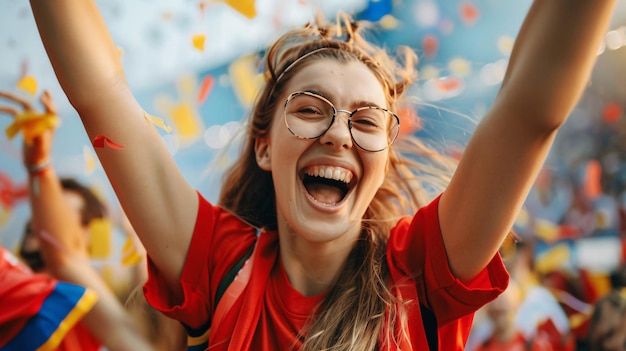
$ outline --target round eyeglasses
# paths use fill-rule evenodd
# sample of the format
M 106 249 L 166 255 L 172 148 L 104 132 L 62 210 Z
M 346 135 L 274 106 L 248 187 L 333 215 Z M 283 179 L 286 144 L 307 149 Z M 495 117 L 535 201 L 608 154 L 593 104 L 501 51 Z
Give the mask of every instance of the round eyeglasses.
M 366 151 L 375 152 L 381 151 L 389 147 L 397 138 L 399 131 L 399 119 L 397 115 L 386 109 L 376 106 L 367 106 L 358 108 L 353 111 L 337 110 L 329 100 L 318 94 L 307 91 L 298 91 L 289 95 L 285 102 L 284 109 L 284 120 L 288 129 L 294 136 L 304 139 L 316 139 L 325 134 L 334 122 L 338 112 L 348 113 L 348 126 L 352 139 L 357 146 Z

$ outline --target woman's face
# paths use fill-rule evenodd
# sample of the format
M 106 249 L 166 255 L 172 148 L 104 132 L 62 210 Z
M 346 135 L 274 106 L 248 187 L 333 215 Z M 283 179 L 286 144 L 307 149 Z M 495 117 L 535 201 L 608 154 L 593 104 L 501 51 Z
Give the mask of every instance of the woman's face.
M 338 239 L 350 244 L 360 234 L 362 217 L 384 179 L 389 149 L 378 152 L 367 152 L 358 147 L 352 139 L 347 121 L 348 113 L 338 112 L 330 128 L 318 139 L 304 139 L 294 136 L 287 127 L 284 120 L 284 102 L 291 93 L 298 91 L 309 91 L 323 96 L 339 110 L 351 111 L 364 106 L 387 107 L 385 96 L 381 85 L 373 73 L 360 61 L 341 63 L 333 59 L 322 59 L 304 66 L 286 86 L 279 102 L 269 136 L 257 142 L 257 160 L 261 168 L 272 172 L 276 198 L 278 227 L 281 238 L 318 244 L 334 242 Z

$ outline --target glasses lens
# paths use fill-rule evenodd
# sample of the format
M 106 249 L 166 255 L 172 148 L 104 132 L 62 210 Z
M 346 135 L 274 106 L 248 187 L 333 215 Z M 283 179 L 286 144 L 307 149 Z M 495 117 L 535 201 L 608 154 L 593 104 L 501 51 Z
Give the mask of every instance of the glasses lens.
M 333 120 L 334 110 L 332 105 L 326 100 L 313 94 L 306 92 L 298 92 L 291 95 L 288 99 L 285 105 L 285 119 L 288 129 L 295 135 L 302 138 L 317 138 L 324 134 L 329 128 Z
M 372 106 L 373 107 L 363 107 L 354 111 L 350 120 L 352 137 L 356 144 L 365 150 L 370 151 L 380 151 L 391 145 L 395 140 L 399 131 L 399 122 L 397 117 L 391 112 L 381 108 Z

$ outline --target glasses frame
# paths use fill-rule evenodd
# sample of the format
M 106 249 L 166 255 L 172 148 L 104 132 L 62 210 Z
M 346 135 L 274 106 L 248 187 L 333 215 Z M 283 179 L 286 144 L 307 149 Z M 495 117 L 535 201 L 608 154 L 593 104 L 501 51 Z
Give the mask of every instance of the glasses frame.
M 387 109 L 377 106 L 366 106 L 360 107 L 352 111 L 337 109 L 333 103 L 322 95 L 310 91 L 302 90 L 293 92 L 287 97 L 283 106 L 283 118 L 285 125 L 291 134 L 297 138 L 306 140 L 317 139 L 323 136 L 331 127 L 335 121 L 338 113 L 341 112 L 348 114 L 348 127 L 352 141 L 360 148 L 365 151 L 372 152 L 380 152 L 390 147 L 398 137 L 400 129 L 400 119 L 395 113 Z M 306 95 L 321 99 L 322 100 L 329 104 L 333 111 L 331 121 L 326 128 L 319 135 L 312 137 L 304 137 L 295 133 L 291 128 L 287 120 L 287 104 L 294 98 L 301 95 Z M 384 148 L 373 150 L 367 149 L 360 145 L 355 139 L 352 132 L 352 125 L 351 118 L 355 113 L 370 109 L 374 109 L 381 110 L 389 114 L 395 118 L 397 125 L 397 131 L 392 140 Z

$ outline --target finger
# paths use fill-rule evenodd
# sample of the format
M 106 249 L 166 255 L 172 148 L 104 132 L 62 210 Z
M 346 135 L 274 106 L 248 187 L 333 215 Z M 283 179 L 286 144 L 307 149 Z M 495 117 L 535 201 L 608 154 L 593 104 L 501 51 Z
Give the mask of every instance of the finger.
M 0 91 L 0 97 L 2 97 L 12 101 L 16 103 L 20 104 L 25 111 L 31 111 L 35 110 L 33 105 L 27 100 L 16 95 L 5 91 Z
M 14 118 L 16 118 L 19 112 L 17 109 L 7 106 L 0 106 L 0 114 L 8 114 L 12 116 Z
M 45 112 L 49 114 L 54 114 L 56 115 L 57 110 L 53 99 L 51 94 L 46 90 L 45 89 L 40 99 L 40 101 L 43 105 L 45 109 Z

